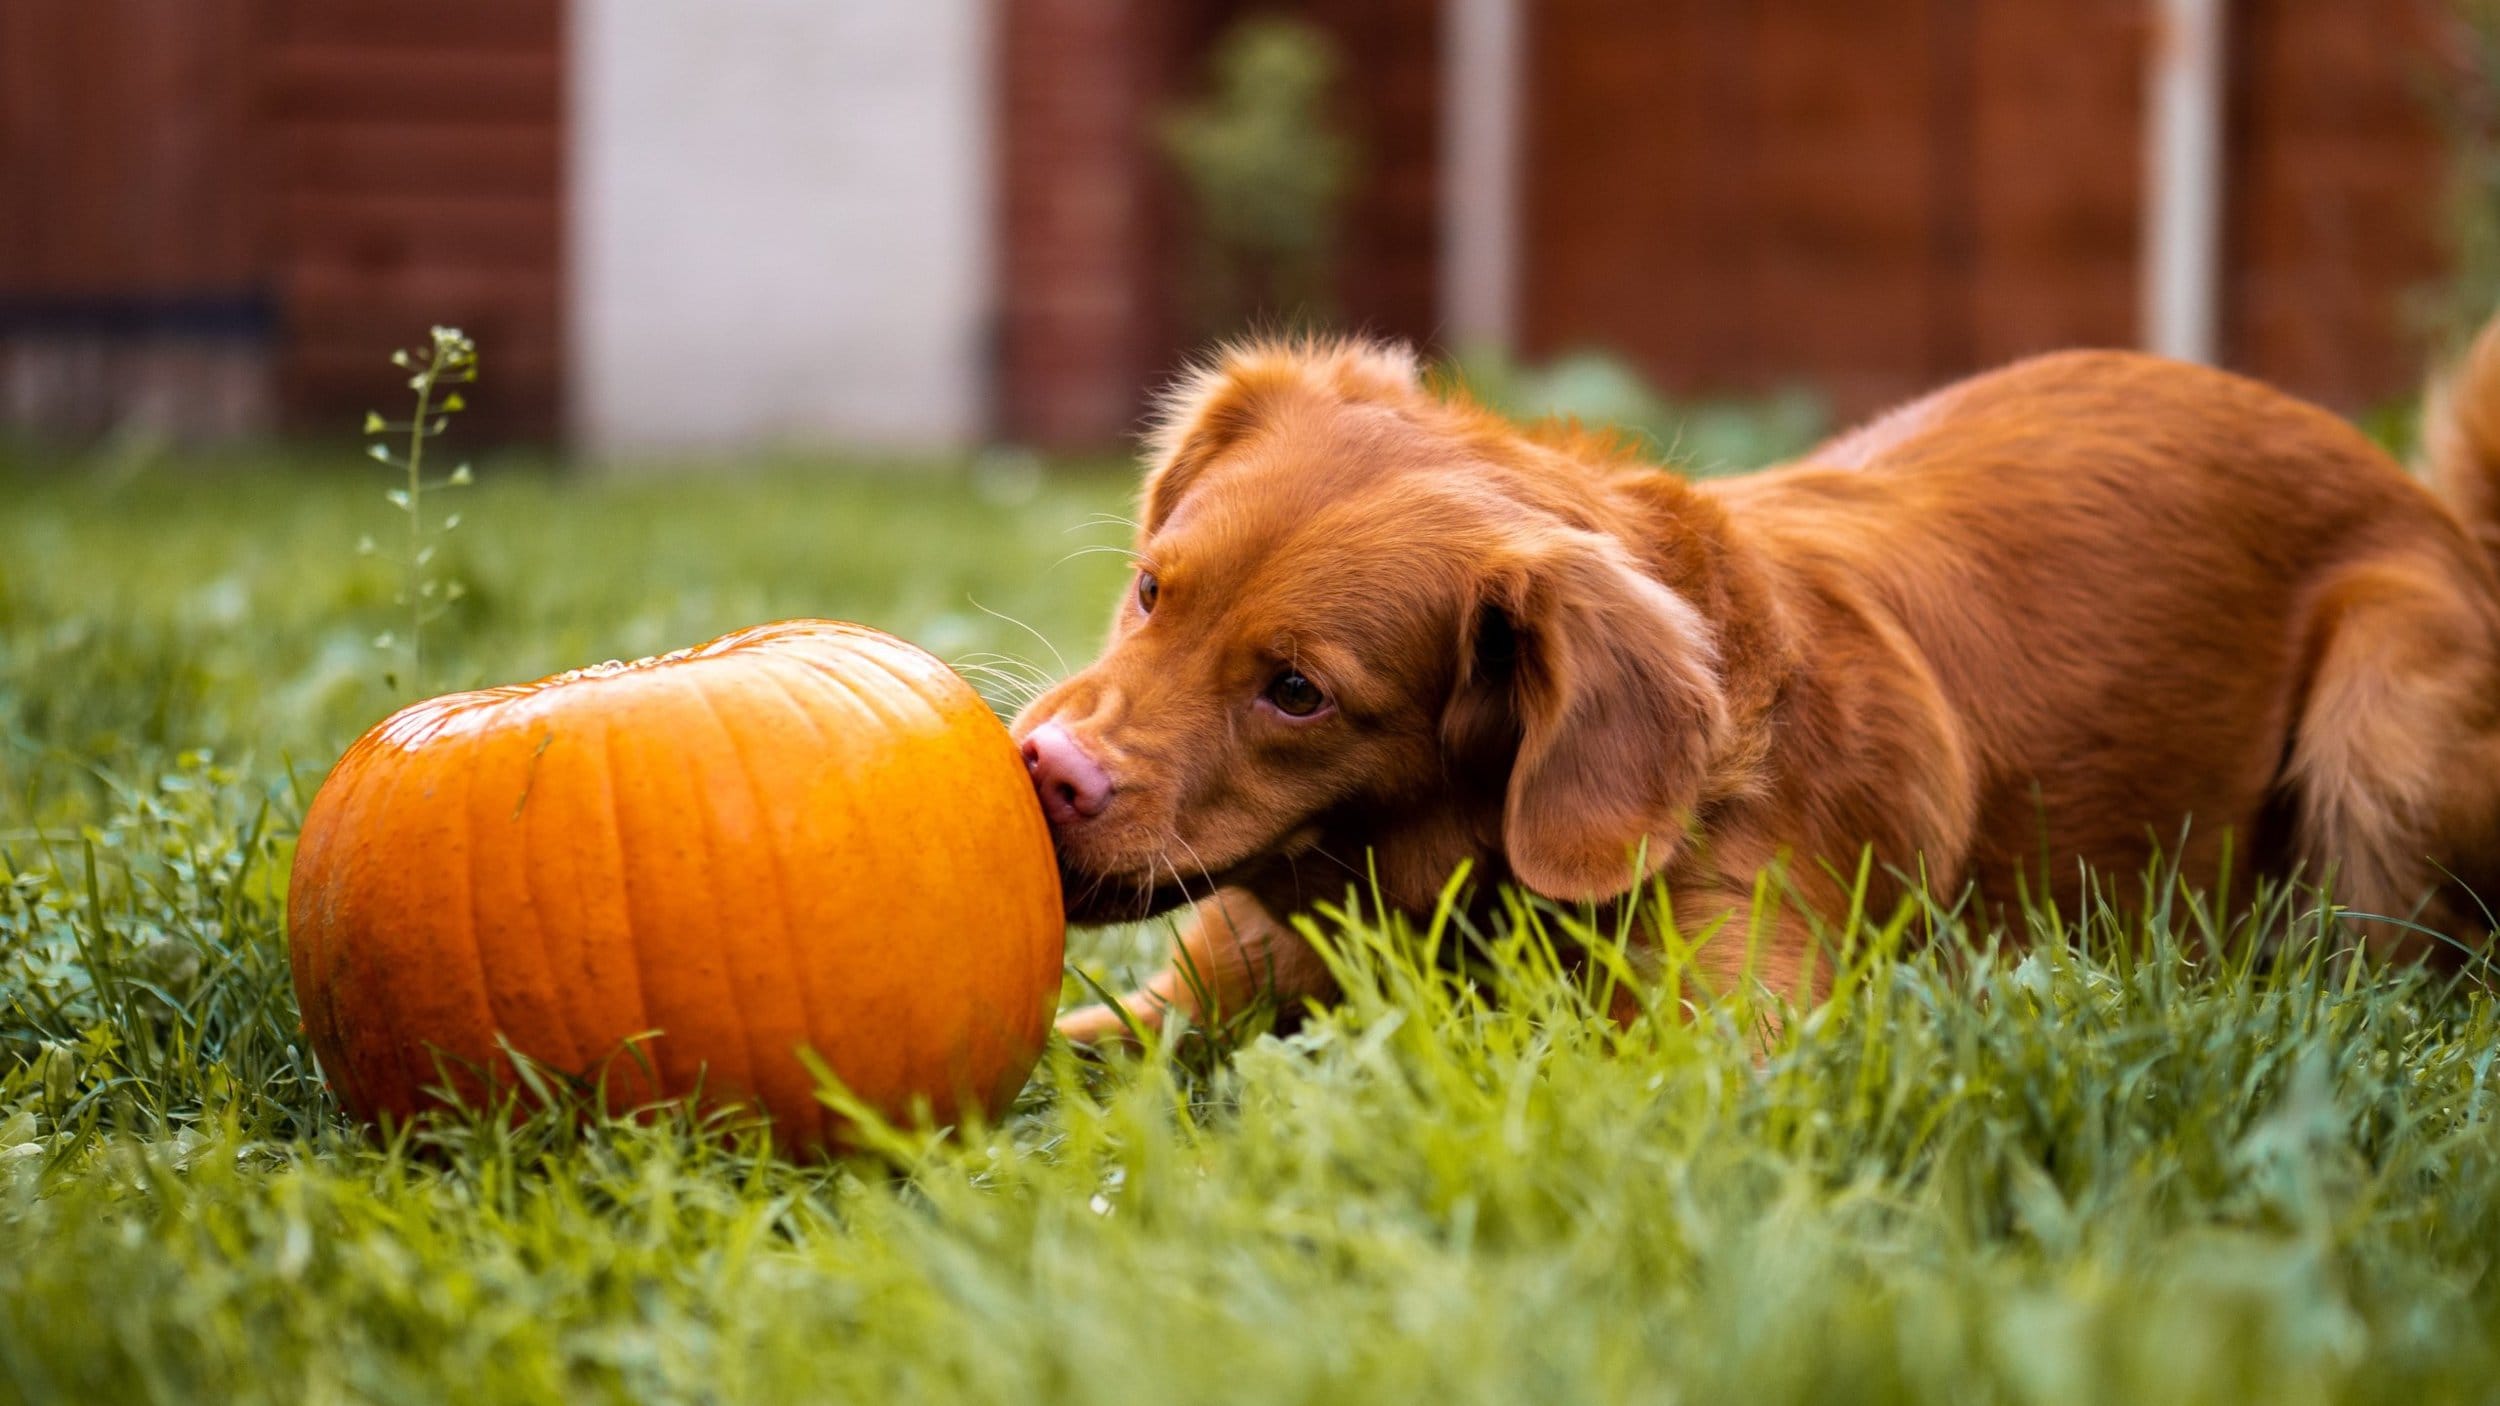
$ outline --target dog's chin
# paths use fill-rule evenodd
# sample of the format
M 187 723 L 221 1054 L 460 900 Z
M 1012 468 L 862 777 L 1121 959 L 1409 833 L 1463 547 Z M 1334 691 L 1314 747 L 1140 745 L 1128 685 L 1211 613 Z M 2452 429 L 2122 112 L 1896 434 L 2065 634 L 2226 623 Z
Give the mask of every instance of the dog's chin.
M 1142 921 L 1208 896 L 1206 890 L 1194 893 L 1176 883 L 1153 883 L 1139 875 L 1110 875 L 1080 871 L 1063 863 L 1060 877 L 1067 921 L 1074 925 L 1093 926 Z

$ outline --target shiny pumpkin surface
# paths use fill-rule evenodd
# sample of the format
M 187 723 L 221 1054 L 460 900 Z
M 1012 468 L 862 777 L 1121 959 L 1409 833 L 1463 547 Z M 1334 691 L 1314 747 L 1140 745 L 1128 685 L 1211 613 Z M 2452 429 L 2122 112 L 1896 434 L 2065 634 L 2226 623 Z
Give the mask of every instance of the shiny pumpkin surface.
M 342 1102 L 359 1117 L 408 1116 L 462 1066 L 507 1070 L 497 1040 L 556 1070 L 606 1081 L 611 1108 L 692 1093 L 762 1106 L 784 1144 L 819 1148 L 840 1134 L 798 1052 L 810 1048 L 866 1103 L 901 1119 L 922 1099 L 941 1122 L 974 1105 L 995 1113 L 1018 1091 L 1045 1039 L 1059 984 L 1064 928 L 1051 842 L 1020 755 L 989 707 L 940 661 L 895 638 L 849 623 L 794 621 L 752 628 L 676 654 L 428 700 L 394 714 L 349 749 L 309 807 L 289 885 L 290 960 L 309 1038 Z

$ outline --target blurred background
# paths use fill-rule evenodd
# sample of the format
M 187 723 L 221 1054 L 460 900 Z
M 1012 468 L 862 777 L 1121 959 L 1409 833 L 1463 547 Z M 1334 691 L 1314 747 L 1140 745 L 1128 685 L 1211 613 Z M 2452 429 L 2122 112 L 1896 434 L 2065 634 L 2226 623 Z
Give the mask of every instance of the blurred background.
M 1285 5 L 1196 0 L 9 0 L 0 9 L 0 429 L 23 446 L 337 435 L 399 393 L 387 354 L 447 322 L 476 336 L 486 372 L 462 432 L 597 460 L 739 453 L 769 446 L 1117 448 L 1157 383 L 1190 350 L 1248 327 L 1330 326 L 1404 337 L 1456 358 L 1505 403 L 1674 425 L 1708 442 L 1711 406 L 1736 401 L 1777 440 L 2031 350 L 2138 344 L 2243 369 L 2357 414 L 2402 399 L 2437 346 L 2497 292 L 2494 6 L 2450 0 L 1370 0 Z

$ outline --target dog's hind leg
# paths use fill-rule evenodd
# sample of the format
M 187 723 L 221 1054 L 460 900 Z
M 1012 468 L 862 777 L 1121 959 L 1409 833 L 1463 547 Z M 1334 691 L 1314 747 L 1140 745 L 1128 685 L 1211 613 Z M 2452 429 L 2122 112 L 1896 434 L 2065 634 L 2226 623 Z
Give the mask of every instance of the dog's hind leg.
M 2376 954 L 2405 960 L 2454 950 L 2432 932 L 2482 948 L 2491 930 L 2469 889 L 2500 872 L 2500 716 L 2500 630 L 2480 583 L 2416 552 L 2404 560 L 2377 559 L 2352 565 L 2324 585 L 2310 614 L 2305 696 L 2298 703 L 2282 783 L 2293 801 L 2296 854 L 2309 881 L 2327 880 L 2340 907 L 2406 922 L 2359 922 L 2362 937 Z M 2500 892 L 2481 892 L 2480 899 L 2500 907 Z

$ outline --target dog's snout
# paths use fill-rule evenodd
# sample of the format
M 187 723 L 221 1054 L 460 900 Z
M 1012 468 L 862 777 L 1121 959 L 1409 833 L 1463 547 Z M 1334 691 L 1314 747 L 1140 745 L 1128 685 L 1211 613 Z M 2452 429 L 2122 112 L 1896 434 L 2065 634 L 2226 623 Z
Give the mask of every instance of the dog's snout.
M 1108 772 L 1059 724 L 1051 721 L 1035 729 L 1022 743 L 1022 750 L 1047 818 L 1054 827 L 1070 825 L 1100 815 L 1110 800 L 1112 785 Z

